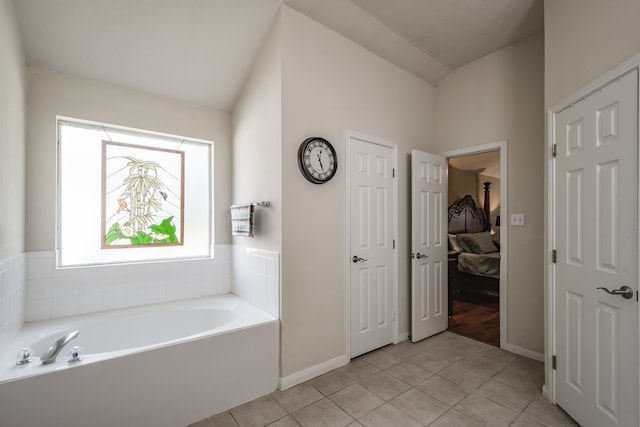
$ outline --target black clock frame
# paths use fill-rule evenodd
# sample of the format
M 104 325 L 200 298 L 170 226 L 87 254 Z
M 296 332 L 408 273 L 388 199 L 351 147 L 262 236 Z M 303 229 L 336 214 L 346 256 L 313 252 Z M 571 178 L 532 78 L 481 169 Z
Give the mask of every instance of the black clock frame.
M 323 184 L 327 182 L 332 179 L 335 175 L 337 171 L 338 165 L 338 160 L 336 151 L 332 144 L 327 140 L 323 138 L 319 137 L 311 137 L 304 140 L 301 144 L 299 148 L 297 158 L 300 171 L 305 178 L 310 182 L 314 184 Z M 334 159 L 335 166 L 331 174 L 327 176 L 327 178 L 320 180 L 312 176 L 304 165 L 304 153 L 307 146 L 314 141 L 321 141 L 326 144 L 332 155 Z

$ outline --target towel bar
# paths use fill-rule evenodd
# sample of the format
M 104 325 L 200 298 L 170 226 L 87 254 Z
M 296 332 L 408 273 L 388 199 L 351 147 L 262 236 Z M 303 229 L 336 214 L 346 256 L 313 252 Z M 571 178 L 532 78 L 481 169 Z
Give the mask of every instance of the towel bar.
M 256 206 L 266 208 L 270 207 L 271 205 L 270 201 L 264 201 L 260 202 L 252 203 L 253 206 Z

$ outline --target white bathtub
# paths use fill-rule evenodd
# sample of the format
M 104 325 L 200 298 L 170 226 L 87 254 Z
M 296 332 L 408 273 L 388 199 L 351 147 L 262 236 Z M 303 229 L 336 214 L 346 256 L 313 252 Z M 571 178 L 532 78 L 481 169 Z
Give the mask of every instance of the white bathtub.
M 162 426 L 181 427 L 275 390 L 278 378 L 279 327 L 277 319 L 232 294 L 225 294 L 201 299 L 32 323 L 25 326 L 10 350 L 0 357 L 0 425 L 4 427 L 49 425 L 80 426 Z M 79 330 L 79 336 L 70 342 L 53 364 L 41 365 L 39 355 L 58 338 L 73 330 Z M 24 345 L 34 348 L 33 362 L 25 365 L 16 365 L 16 354 Z M 81 346 L 85 353 L 82 361 L 68 363 L 70 350 L 75 346 Z

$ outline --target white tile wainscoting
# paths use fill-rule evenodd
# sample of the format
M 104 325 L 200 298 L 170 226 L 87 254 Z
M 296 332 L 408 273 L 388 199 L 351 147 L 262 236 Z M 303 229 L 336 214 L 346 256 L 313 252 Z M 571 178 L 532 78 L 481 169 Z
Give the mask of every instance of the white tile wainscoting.
M 11 341 L 13 340 L 25 322 L 26 278 L 26 256 L 24 253 L 19 255 L 10 257 L 0 261 L 0 354 L 7 350 Z
M 279 284 L 280 258 L 278 252 L 233 245 L 232 258 L 233 279 L 232 284 L 232 292 L 275 317 L 280 319 L 280 288 Z
M 26 321 L 34 321 L 60 317 L 172 301 L 231 292 L 231 245 L 216 245 L 215 250 L 215 258 L 119 265 L 98 266 L 57 269 L 55 265 L 55 253 L 51 251 L 43 252 L 31 252 L 27 254 Z
M 279 253 L 235 245 L 216 245 L 214 259 L 207 259 L 56 269 L 55 264 L 55 253 L 51 251 L 41 252 L 30 252 L 26 254 L 26 283 L 24 292 L 26 296 L 26 321 L 35 321 L 67 316 L 171 301 L 232 292 L 262 309 L 275 317 L 279 318 Z

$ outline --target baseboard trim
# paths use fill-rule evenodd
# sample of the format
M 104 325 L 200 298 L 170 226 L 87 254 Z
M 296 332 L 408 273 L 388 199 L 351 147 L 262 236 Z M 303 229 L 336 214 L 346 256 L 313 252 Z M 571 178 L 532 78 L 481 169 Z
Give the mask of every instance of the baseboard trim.
M 518 346 L 511 344 L 506 344 L 501 346 L 501 348 L 510 352 L 523 356 L 527 357 L 540 362 L 544 362 L 544 354 L 537 352 Z
M 288 376 L 280 378 L 279 383 L 279 390 L 285 390 L 309 380 L 337 368 L 344 366 L 350 362 L 350 358 L 346 355 L 342 355 L 340 356 L 302 370 Z

